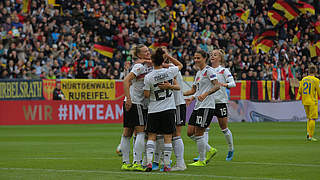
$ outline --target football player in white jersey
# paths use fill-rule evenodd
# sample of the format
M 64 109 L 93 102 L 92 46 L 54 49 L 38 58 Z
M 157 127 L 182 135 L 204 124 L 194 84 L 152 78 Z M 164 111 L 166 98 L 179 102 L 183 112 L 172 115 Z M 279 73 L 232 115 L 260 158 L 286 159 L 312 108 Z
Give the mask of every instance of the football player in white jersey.
M 144 79 L 145 75 L 152 71 L 152 67 L 150 63 L 136 63 L 132 68 L 129 74 L 125 77 L 123 82 L 125 98 L 124 107 L 124 129 L 120 145 L 122 153 L 123 164 L 121 168 L 123 170 L 131 170 L 144 171 L 145 169 L 141 166 L 142 158 L 142 154 L 145 149 L 145 134 L 144 130 L 146 119 L 147 114 L 147 110 L 143 108 L 144 102 L 145 101 L 143 88 L 144 86 Z M 151 55 L 149 49 L 144 45 L 138 45 L 131 48 L 132 55 L 134 59 L 143 60 L 151 60 Z M 130 152 L 130 140 L 134 131 L 137 133 L 136 140 L 134 144 L 135 153 L 133 166 L 130 164 L 130 160 L 129 156 Z
M 205 166 L 218 151 L 207 143 L 206 143 L 203 136 L 206 129 L 210 124 L 214 115 L 215 104 L 214 93 L 220 89 L 216 73 L 214 73 L 213 68 L 207 65 L 207 54 L 204 50 L 199 50 L 194 54 L 194 59 L 196 66 L 200 69 L 197 73 L 193 84 L 191 89 L 183 93 L 184 97 L 185 96 L 195 95 L 190 98 L 186 99 L 187 105 L 189 105 L 191 101 L 196 100 L 196 104 L 189 120 L 187 133 L 189 137 L 197 143 L 198 151 L 200 156 L 198 161 L 188 165 L 195 166 Z
M 211 64 L 214 70 L 214 71 L 217 75 L 219 83 L 221 87 L 220 90 L 215 93 L 214 94 L 216 105 L 215 112 L 215 116 L 217 117 L 221 130 L 225 136 L 226 140 L 228 144 L 228 153 L 226 158 L 227 162 L 233 159 L 234 149 L 232 133 L 231 132 L 228 128 L 228 107 L 227 109 L 228 98 L 226 90 L 226 88 L 236 87 L 236 84 L 232 75 L 228 68 L 226 68 L 220 65 L 225 64 L 224 59 L 225 52 L 221 49 L 216 49 L 211 52 L 210 55 Z
M 162 48 L 158 48 L 152 55 L 151 57 L 154 69 L 151 73 L 147 74 L 144 81 L 144 94 L 146 98 L 149 98 L 148 113 L 148 121 L 146 130 L 148 134 L 148 139 L 146 147 L 147 155 L 147 167 L 146 171 L 148 172 L 152 171 L 152 160 L 155 149 L 155 143 L 157 134 L 162 134 L 164 137 L 164 146 L 163 150 L 164 158 L 164 171 L 170 171 L 169 167 L 172 150 L 172 135 L 175 131 L 175 110 L 176 108 L 173 94 L 173 90 L 177 90 L 181 88 L 176 84 L 174 78 L 179 72 L 183 66 L 180 62 L 171 56 Z M 163 68 L 163 63 L 166 57 L 176 66 L 167 68 Z

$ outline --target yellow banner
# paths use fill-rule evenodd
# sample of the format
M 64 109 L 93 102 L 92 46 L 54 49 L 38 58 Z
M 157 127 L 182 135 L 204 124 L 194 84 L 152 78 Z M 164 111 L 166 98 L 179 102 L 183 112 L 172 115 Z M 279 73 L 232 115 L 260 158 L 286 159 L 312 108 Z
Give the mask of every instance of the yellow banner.
M 63 93 L 65 96 L 66 100 L 115 100 L 115 80 L 97 79 L 62 79 L 61 82 L 61 89 Z

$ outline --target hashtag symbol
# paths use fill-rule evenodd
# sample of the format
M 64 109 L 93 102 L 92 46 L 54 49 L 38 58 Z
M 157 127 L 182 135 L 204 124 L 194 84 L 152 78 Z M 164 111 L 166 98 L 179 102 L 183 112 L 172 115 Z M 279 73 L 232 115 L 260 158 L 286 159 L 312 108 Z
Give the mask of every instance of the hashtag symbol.
M 59 115 L 57 116 L 59 116 L 59 120 L 66 120 L 67 116 L 67 110 L 68 112 L 67 105 L 60 105 L 58 111 L 59 111 Z

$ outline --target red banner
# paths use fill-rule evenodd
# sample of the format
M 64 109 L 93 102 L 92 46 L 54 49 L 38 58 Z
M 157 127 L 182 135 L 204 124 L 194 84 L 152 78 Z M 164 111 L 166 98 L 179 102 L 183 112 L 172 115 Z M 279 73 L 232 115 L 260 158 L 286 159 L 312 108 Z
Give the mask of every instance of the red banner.
M 2 101 L 0 104 L 1 113 L 0 120 L 0 125 L 33 125 L 56 124 L 92 124 L 115 123 L 119 123 L 123 122 L 123 98 L 119 98 L 118 100 L 110 101 L 51 101 L 47 100 L 39 101 Z

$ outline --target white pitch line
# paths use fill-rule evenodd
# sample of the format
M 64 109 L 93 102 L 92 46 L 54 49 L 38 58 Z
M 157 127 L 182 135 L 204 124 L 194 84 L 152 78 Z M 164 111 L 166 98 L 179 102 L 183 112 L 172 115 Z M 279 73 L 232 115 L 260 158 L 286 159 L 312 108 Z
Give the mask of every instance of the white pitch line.
M 264 165 L 281 166 L 288 166 L 313 167 L 320 167 L 320 164 L 309 164 L 291 163 L 280 163 L 274 162 L 276 163 L 260 162 L 240 161 L 211 161 L 214 162 L 225 163 L 240 164 L 257 165 Z M 87 159 L 100 160 L 105 160 L 118 159 L 116 158 L 74 158 L 56 157 L 32 157 L 28 158 L 24 158 L 22 159 L 27 159 L 44 160 L 48 159 L 49 160 L 67 160 L 80 159 L 84 159 L 89 160 Z
M 257 162 L 241 161 L 232 161 L 228 162 L 224 161 L 214 161 L 217 162 L 233 163 L 236 164 L 242 164 L 259 165 L 264 165 L 281 166 L 293 166 L 310 167 L 320 167 L 320 164 L 305 164 L 289 163 L 271 163 Z
M 11 170 L 30 171 L 40 171 L 52 172 L 56 172 L 61 173 L 65 172 L 84 173 L 91 173 L 110 174 L 125 174 L 130 175 L 134 174 L 141 175 L 150 175 L 175 176 L 199 177 L 218 178 L 237 179 L 250 179 L 269 180 L 293 180 L 291 179 L 284 179 L 270 178 L 250 177 L 230 176 L 224 176 L 212 175 L 194 174 L 174 173 L 168 173 L 144 172 L 127 172 L 123 171 L 119 172 L 113 171 L 91 170 L 74 170 L 54 169 L 48 169 L 28 168 L 0 168 L 0 170 Z

